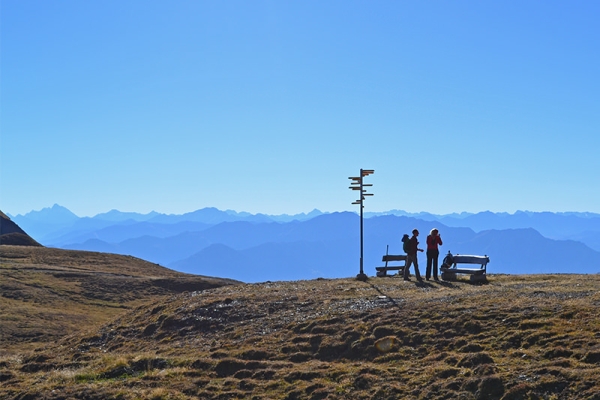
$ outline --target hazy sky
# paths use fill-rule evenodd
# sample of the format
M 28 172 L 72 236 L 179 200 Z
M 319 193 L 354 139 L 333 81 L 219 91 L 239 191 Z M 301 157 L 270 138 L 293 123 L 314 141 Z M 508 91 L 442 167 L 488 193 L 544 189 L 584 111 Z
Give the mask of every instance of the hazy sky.
M 0 210 L 15 215 L 60 203 L 82 217 L 114 209 L 124 211 L 182 213 L 205 207 L 274 214 L 320 211 L 358 210 L 348 177 L 358 174 L 360 168 L 376 170 L 368 179 L 375 195 L 365 201 L 365 211 L 397 209 L 437 213 L 522 210 L 600 212 L 600 23 L 600 2 L 592 1 L 153 1 L 52 1 L 2 0 L 1 5 L 1 65 Z

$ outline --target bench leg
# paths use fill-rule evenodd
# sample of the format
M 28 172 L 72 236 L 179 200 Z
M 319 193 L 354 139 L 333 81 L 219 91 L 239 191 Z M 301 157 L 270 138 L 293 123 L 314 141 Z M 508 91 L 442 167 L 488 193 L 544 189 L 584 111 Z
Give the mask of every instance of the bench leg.
M 456 279 L 456 275 L 455 273 L 447 272 L 442 272 L 441 275 L 442 280 L 447 281 L 455 281 Z
M 470 276 L 470 280 L 472 283 L 481 282 L 486 282 L 486 275 L 484 274 L 479 274 L 477 275 L 472 275 Z

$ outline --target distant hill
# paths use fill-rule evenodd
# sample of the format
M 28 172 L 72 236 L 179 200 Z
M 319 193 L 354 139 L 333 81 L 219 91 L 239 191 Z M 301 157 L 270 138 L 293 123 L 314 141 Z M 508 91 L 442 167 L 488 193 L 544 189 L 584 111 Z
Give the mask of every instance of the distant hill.
M 568 235 L 587 230 L 600 230 L 600 215 L 589 213 L 566 213 L 534 212 L 518 211 L 513 214 L 503 213 L 495 213 L 487 211 L 459 218 L 452 216 L 442 216 L 436 219 L 450 226 L 468 226 L 477 231 L 492 229 L 533 228 L 547 236 L 557 236 Z
M 441 216 L 436 219 L 448 226 L 466 226 L 471 228 L 476 231 L 490 230 L 493 229 L 498 230 L 524 228 L 532 228 L 536 230 L 546 237 L 556 239 L 568 239 L 577 235 L 584 239 L 600 236 L 600 215 L 591 213 L 564 213 L 534 212 L 518 211 L 513 214 L 503 213 L 493 213 L 488 211 L 466 216 L 462 218 L 457 218 L 454 216 Z
M 261 282 L 270 281 L 346 277 L 354 275 L 358 272 L 357 261 L 354 252 L 347 252 L 347 243 L 343 241 L 318 242 L 302 241 L 298 242 L 266 243 L 245 250 L 235 250 L 223 244 L 213 244 L 186 259 L 169 264 L 170 268 L 184 272 L 213 274 L 246 282 Z
M 15 223 L 5 214 L 0 210 L 0 245 L 7 245 L 30 246 L 42 246 L 33 239 L 22 229 Z
M 109 243 L 118 243 L 130 239 L 146 236 L 150 236 L 160 238 L 164 238 L 177 235 L 183 232 L 198 232 L 213 226 L 213 225 L 200 222 L 187 221 L 183 221 L 170 224 L 160 223 L 127 221 L 114 224 L 104 224 L 100 226 L 89 225 L 85 227 L 79 227 L 76 229 L 62 231 L 54 238 L 48 238 L 48 241 L 54 246 L 60 246 L 71 243 L 81 243 L 91 240 L 100 240 Z
M 271 223 L 227 222 L 196 232 L 188 232 L 164 238 L 146 236 L 115 243 L 94 240 L 68 246 L 72 248 L 130 254 L 159 263 L 180 271 L 208 275 L 217 274 L 247 282 L 344 277 L 355 275 L 358 271 L 359 257 L 358 217 L 352 213 L 333 213 L 320 216 L 307 221 L 297 221 L 289 223 Z M 381 216 L 365 219 L 365 254 L 364 267 L 367 274 L 372 275 L 387 247 L 390 254 L 402 253 L 400 239 L 401 233 L 408 233 L 415 227 L 422 231 L 421 242 L 434 226 L 440 229 L 444 243 L 441 247 L 441 259 L 447 251 L 457 254 L 485 254 L 491 257 L 490 271 L 515 274 L 568 272 L 575 273 L 596 273 L 600 271 L 600 254 L 577 241 L 547 239 L 533 229 L 492 230 L 476 232 L 469 228 L 448 227 L 436 222 L 396 216 Z M 421 268 L 425 267 L 425 257 L 420 255 Z
M 235 241 L 227 241 L 222 238 L 235 236 L 234 231 L 229 235 L 222 232 L 218 240 L 209 236 L 210 230 L 204 231 L 204 242 L 221 243 L 204 248 L 189 258 L 166 265 L 172 268 L 187 272 L 210 274 L 220 270 L 221 276 L 231 277 L 247 282 L 284 279 L 304 279 L 346 277 L 355 275 L 359 268 L 359 252 L 358 217 L 350 213 L 334 213 L 296 224 L 288 235 L 266 235 L 260 225 L 250 225 L 244 235 L 255 241 L 262 239 L 263 244 L 245 248 Z M 450 251 L 454 254 L 477 254 L 490 256 L 489 270 L 498 273 L 521 274 L 566 272 L 575 273 L 600 273 L 600 254 L 579 242 L 546 238 L 533 229 L 490 230 L 477 233 L 468 228 L 455 228 L 407 217 L 381 216 L 365 220 L 365 250 L 364 269 L 366 274 L 373 275 L 388 245 L 390 254 L 402 254 L 400 236 L 416 228 L 423 232 L 420 238 L 423 247 L 427 233 L 435 226 L 440 229 L 444 243 L 440 248 L 440 262 L 446 252 Z M 425 270 L 425 256 L 421 254 L 419 258 L 421 272 Z
M 546 237 L 551 239 L 580 241 L 596 251 L 600 251 L 600 214 L 576 212 L 565 212 L 561 213 L 541 212 L 518 211 L 513 214 L 505 213 L 495 213 L 487 211 L 474 214 L 468 213 L 441 215 L 436 215 L 424 212 L 418 213 L 409 213 L 399 210 L 394 210 L 384 213 L 365 213 L 368 217 L 388 215 L 406 216 L 428 221 L 436 221 L 450 227 L 468 227 L 477 232 L 488 230 L 523 229 L 533 228 Z

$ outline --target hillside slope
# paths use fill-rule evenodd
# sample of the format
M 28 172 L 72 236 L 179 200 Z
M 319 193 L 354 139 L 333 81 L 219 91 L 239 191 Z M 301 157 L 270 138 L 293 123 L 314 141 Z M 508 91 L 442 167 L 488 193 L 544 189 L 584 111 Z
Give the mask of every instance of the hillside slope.
M 374 278 L 364 283 L 353 279 L 319 280 L 236 285 L 178 295 L 165 302 L 137 308 L 100 329 L 67 338 L 54 346 L 47 346 L 19 357 L 0 359 L 0 398 L 91 399 L 117 398 L 126 399 L 401 399 L 600 399 L 600 291 L 600 275 L 540 275 L 524 276 L 490 275 L 488 284 L 472 285 L 467 282 L 423 283 L 405 282 L 395 278 Z
M 0 355 L 54 341 L 65 335 L 100 325 L 131 308 L 185 291 L 201 290 L 236 283 L 231 280 L 184 274 L 133 257 L 110 254 L 36 247 L 1 245 L 0 250 Z
M 0 245 L 8 245 L 31 246 L 42 246 L 33 239 L 5 214 L 0 210 Z

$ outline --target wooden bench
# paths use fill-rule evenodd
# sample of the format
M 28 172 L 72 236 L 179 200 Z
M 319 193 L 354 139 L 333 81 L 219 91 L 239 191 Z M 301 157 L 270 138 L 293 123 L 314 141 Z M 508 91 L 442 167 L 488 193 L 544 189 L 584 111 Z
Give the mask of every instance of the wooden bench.
M 449 281 L 456 280 L 456 274 L 469 274 L 471 282 L 479 282 L 486 281 L 487 265 L 489 262 L 489 258 L 487 255 L 483 256 L 469 255 L 453 255 L 449 252 L 444 259 L 442 266 L 440 268 L 442 281 L 443 280 Z M 479 265 L 478 268 L 472 268 L 464 267 L 458 268 L 458 264 Z
M 376 267 L 376 272 L 377 270 L 376 277 L 383 277 L 388 276 L 386 271 L 398 271 L 398 274 L 403 273 L 405 267 L 406 261 L 406 255 L 391 255 L 387 254 L 387 249 L 386 254 L 382 258 L 382 262 L 386 262 L 384 266 Z M 390 265 L 391 262 L 396 263 Z M 397 264 L 398 262 L 402 262 L 401 264 Z

